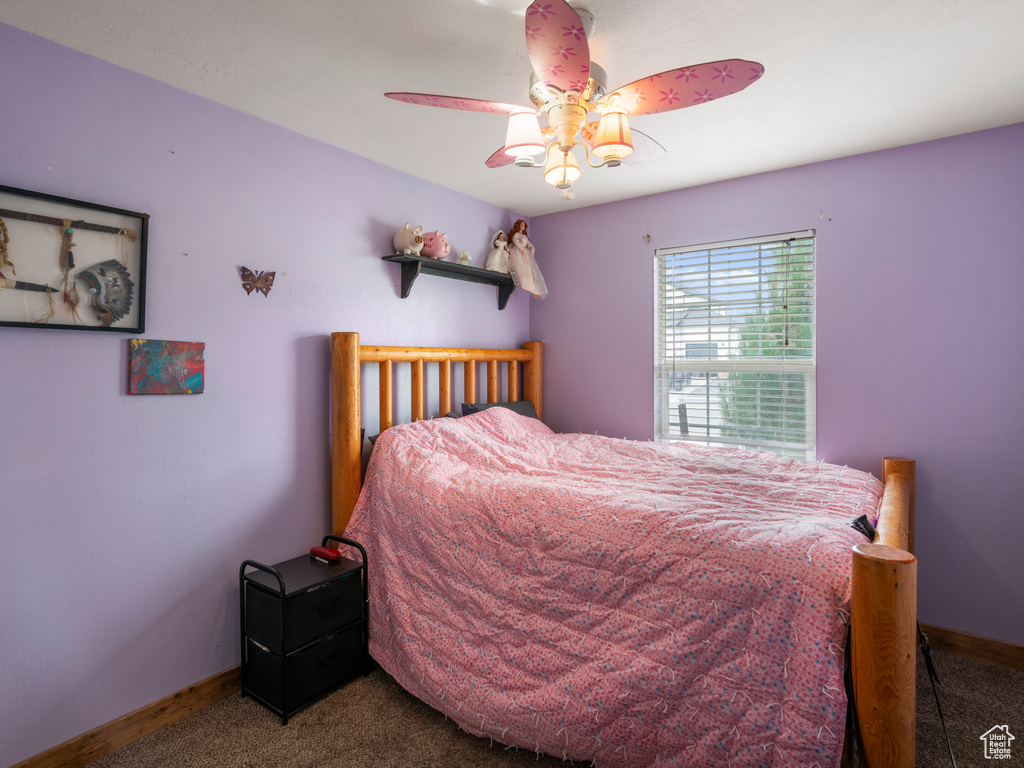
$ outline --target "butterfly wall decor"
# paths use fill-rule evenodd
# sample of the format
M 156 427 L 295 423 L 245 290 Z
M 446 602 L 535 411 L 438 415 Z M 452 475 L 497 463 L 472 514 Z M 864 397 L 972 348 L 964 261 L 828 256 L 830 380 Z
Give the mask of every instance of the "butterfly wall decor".
M 276 272 L 255 272 L 243 266 L 241 269 L 241 274 L 242 284 L 247 294 L 251 294 L 254 290 L 262 292 L 264 296 L 268 295 L 273 285 Z

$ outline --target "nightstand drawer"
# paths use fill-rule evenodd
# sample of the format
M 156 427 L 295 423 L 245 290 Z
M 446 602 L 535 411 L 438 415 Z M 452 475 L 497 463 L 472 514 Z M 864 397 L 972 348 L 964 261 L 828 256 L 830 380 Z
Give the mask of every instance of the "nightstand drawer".
M 286 656 L 277 655 L 255 643 L 250 639 L 247 643 L 246 693 L 258 699 L 277 713 L 288 716 L 329 693 L 342 684 L 364 674 L 366 662 L 363 637 L 364 627 L 361 622 Z
M 361 575 L 357 570 L 345 576 L 316 586 L 288 598 L 285 617 L 280 595 L 251 582 L 245 584 L 246 596 L 245 634 L 250 639 L 279 655 L 291 653 L 320 638 L 344 628 L 361 619 L 363 612 Z M 282 649 L 282 631 L 284 635 L 284 646 Z

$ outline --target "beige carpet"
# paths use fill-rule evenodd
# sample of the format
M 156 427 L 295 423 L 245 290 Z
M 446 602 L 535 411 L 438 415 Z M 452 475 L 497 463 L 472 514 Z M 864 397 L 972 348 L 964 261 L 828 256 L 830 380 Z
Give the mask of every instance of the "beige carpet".
M 512 749 L 466 734 L 445 717 L 409 695 L 379 668 L 370 675 L 350 684 L 293 717 L 287 726 L 251 699 L 234 695 L 93 764 L 94 768 L 273 768 L 278 765 L 299 768 L 500 768 L 515 766 L 566 766 L 561 759 Z M 1024 673 L 935 651 L 935 659 L 941 681 L 939 693 L 959 768 L 999 765 L 1010 767 L 1024 765 Z M 930 686 L 921 661 L 918 666 L 917 766 L 937 768 L 950 765 Z M 1016 738 L 1011 761 L 984 760 L 980 736 L 994 725 L 1007 725 Z
M 1024 671 L 1008 668 L 935 651 L 933 656 L 940 683 L 937 687 L 940 702 L 958 768 L 1002 766 L 1013 768 L 1024 766 Z M 951 764 L 933 694 L 920 653 L 918 659 L 916 764 L 925 768 L 948 768 Z M 997 725 L 1007 725 L 1016 739 L 1011 743 L 1012 755 L 1011 760 L 990 760 L 984 758 L 982 734 Z

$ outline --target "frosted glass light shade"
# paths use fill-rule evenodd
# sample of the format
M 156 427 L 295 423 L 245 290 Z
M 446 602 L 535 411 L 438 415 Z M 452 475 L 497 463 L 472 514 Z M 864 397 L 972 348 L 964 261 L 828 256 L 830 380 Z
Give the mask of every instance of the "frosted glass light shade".
M 544 173 L 544 178 L 547 183 L 557 186 L 566 186 L 573 183 L 580 177 L 581 171 L 572 152 L 562 152 L 557 141 L 553 141 L 548 147 L 547 158 Z
M 602 116 L 595 136 L 592 148 L 593 154 L 603 159 L 620 159 L 631 154 L 633 150 L 627 112 L 623 108 L 613 106 L 607 109 Z
M 523 109 L 510 112 L 509 121 L 505 144 L 505 154 L 513 157 L 534 156 L 543 153 L 545 147 L 536 113 L 531 110 Z

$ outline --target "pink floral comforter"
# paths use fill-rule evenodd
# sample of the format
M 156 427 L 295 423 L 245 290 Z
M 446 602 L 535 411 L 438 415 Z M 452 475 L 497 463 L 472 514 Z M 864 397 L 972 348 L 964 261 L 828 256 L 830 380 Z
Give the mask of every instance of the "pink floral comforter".
M 469 731 L 509 745 L 603 766 L 839 766 L 844 727 L 843 650 L 849 615 L 851 547 L 865 539 L 848 524 L 862 513 L 874 517 L 883 485 L 869 474 L 831 465 L 794 462 L 768 454 L 674 446 L 552 432 L 539 422 L 499 408 L 461 419 L 441 419 L 397 426 L 380 435 L 348 535 L 369 550 L 371 654 L 403 687 Z

